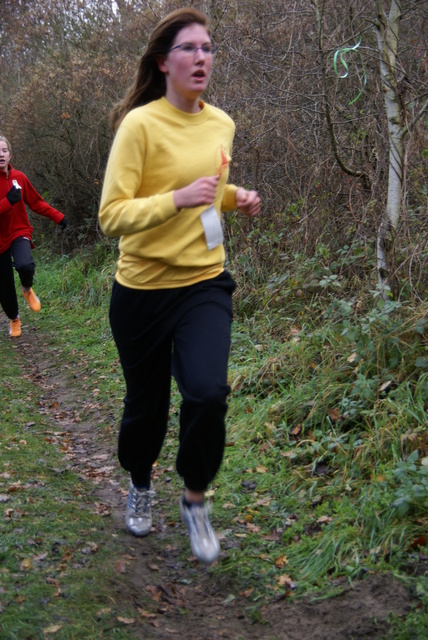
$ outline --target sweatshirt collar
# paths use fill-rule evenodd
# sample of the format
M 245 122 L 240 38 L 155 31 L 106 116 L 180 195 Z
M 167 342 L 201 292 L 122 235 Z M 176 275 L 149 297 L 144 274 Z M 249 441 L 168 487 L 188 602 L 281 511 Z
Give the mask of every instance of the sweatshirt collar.
M 162 108 L 172 114 L 176 119 L 184 124 L 189 125 L 199 125 L 206 121 L 208 117 L 208 105 L 204 101 L 200 99 L 201 110 L 196 113 L 191 113 L 185 112 L 175 107 L 164 97 L 159 99 L 159 103 Z

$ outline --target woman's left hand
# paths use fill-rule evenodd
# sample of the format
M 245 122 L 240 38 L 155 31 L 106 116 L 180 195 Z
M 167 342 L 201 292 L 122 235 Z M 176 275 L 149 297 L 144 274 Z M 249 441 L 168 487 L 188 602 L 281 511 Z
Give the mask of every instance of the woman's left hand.
M 243 188 L 238 188 L 236 192 L 235 198 L 236 202 L 236 206 L 241 212 L 250 217 L 256 216 L 260 211 L 260 207 L 261 201 L 257 191 L 248 191 Z

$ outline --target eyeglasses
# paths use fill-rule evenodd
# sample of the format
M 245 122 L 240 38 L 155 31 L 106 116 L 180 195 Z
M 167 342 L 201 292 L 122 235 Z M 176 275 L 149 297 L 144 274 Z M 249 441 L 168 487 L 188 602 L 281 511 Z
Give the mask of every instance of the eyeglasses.
M 205 55 L 210 56 L 208 55 L 214 56 L 218 50 L 218 46 L 208 43 L 198 47 L 191 43 L 183 43 L 170 49 L 168 53 L 175 50 L 180 50 L 182 54 L 190 57 L 195 55 L 200 49 Z

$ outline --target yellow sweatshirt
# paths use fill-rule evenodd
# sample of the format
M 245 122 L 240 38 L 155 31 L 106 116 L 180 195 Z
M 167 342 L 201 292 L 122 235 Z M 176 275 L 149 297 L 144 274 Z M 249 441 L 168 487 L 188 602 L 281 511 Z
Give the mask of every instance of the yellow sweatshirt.
M 225 255 L 223 244 L 208 250 L 200 215 L 207 206 L 177 210 L 174 204 L 173 191 L 184 187 L 201 177 L 221 175 L 214 204 L 218 213 L 235 209 L 236 186 L 227 184 L 235 126 L 231 118 L 219 109 L 202 102 L 201 112 L 190 114 L 176 109 L 164 97 L 129 112 L 121 123 L 112 145 L 105 175 L 100 205 L 99 218 L 102 230 L 109 237 L 120 237 L 120 251 L 116 279 L 122 285 L 137 289 L 159 289 L 185 286 L 214 277 L 223 271 Z

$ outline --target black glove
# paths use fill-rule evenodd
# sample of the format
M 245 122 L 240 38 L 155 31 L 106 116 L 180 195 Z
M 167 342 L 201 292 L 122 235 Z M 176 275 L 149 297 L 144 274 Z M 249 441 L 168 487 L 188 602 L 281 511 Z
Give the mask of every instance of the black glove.
M 59 227 L 63 230 L 65 230 L 68 224 L 66 217 L 64 217 L 58 224 Z
M 16 187 L 17 186 L 13 186 L 9 191 L 6 196 L 9 202 L 12 206 L 18 202 L 22 200 L 22 194 L 21 189 Z

